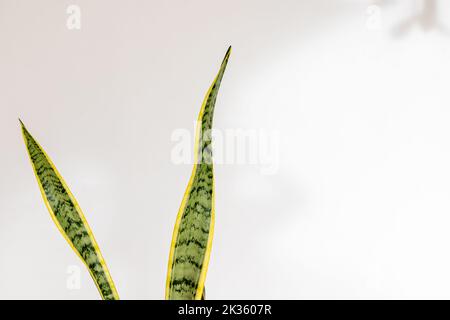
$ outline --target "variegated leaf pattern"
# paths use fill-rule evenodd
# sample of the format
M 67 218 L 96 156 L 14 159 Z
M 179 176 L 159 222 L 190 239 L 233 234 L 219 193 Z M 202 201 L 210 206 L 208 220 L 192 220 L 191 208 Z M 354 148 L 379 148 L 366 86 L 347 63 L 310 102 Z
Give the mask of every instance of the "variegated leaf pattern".
M 228 61 L 231 51 L 230 46 L 224 58 L 219 71 L 205 97 L 198 117 L 194 152 L 195 156 L 193 170 L 178 213 L 173 235 L 169 258 L 168 271 L 166 283 L 166 299 L 184 300 L 203 299 L 204 287 L 212 242 L 214 223 L 214 182 L 212 156 L 212 145 L 211 136 L 214 108 L 220 86 Z
M 20 122 L 24 139 L 35 175 L 45 203 L 53 220 L 64 237 L 75 252 L 87 267 L 103 299 L 108 300 L 115 300 L 119 298 L 116 289 L 104 260 L 90 228 L 76 200 L 70 191 L 63 179 L 50 159 L 43 149 L 27 130 L 21 120 Z

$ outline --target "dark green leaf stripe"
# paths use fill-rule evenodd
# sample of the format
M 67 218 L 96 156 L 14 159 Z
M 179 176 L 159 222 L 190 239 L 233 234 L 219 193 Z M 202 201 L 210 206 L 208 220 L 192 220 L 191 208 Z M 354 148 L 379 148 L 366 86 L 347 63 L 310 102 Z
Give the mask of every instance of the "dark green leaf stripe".
M 52 218 L 64 237 L 72 248 L 86 265 L 103 299 L 108 300 L 114 300 L 119 298 L 107 267 L 90 228 L 80 208 L 63 179 L 45 152 L 27 130 L 21 121 L 24 139 L 31 161 L 43 198 Z
M 199 299 L 203 298 L 204 285 L 211 247 L 214 223 L 214 182 L 212 156 L 212 147 L 211 134 L 215 102 L 231 51 L 231 46 L 227 52 L 217 75 L 206 95 L 198 119 L 196 137 L 196 142 L 194 150 L 196 157 L 192 174 L 181 205 L 174 230 L 169 261 L 166 288 L 166 299 L 181 299 L 186 300 Z

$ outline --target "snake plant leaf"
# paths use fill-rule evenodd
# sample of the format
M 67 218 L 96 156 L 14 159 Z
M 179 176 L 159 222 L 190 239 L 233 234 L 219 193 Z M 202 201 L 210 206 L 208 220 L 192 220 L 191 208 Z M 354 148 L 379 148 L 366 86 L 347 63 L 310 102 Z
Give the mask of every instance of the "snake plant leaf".
M 211 136 L 214 108 L 220 86 L 228 61 L 231 51 L 231 46 L 226 53 L 218 73 L 205 97 L 198 117 L 194 150 L 194 163 L 192 173 L 178 213 L 173 234 L 170 251 L 166 284 L 166 299 L 177 300 L 199 300 L 204 298 L 204 287 L 211 249 L 213 236 L 215 215 L 214 208 L 214 182 L 212 156 L 212 141 Z
M 44 150 L 26 129 L 23 123 L 19 120 L 21 124 L 22 128 L 23 137 L 40 190 L 45 204 L 53 220 L 61 233 L 75 252 L 87 267 L 100 293 L 101 297 L 105 300 L 115 300 L 119 298 L 114 284 L 93 234 L 76 200 L 70 191 L 67 185 Z

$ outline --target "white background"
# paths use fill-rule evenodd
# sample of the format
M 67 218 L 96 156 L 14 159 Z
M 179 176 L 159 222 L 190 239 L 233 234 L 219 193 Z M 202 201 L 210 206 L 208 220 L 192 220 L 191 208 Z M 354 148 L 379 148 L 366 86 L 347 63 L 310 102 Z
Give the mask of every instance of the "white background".
M 191 171 L 191 165 L 175 165 L 171 160 L 171 133 L 180 128 L 191 130 L 204 95 L 217 70 L 228 45 L 233 45 L 233 52 L 216 105 L 215 127 L 221 129 L 251 129 L 276 130 L 280 133 L 279 169 L 275 175 L 263 175 L 258 165 L 216 165 L 216 230 L 206 286 L 209 299 L 398 298 L 450 298 L 450 34 L 433 28 L 438 22 L 450 28 L 450 3 L 440 0 L 436 18 L 428 12 L 423 20 L 400 26 L 419 11 L 423 1 L 293 0 L 165 1 L 57 0 L 0 0 L 0 298 L 53 299 L 99 299 L 98 293 L 85 268 L 56 229 L 45 208 L 24 147 L 17 119 L 19 115 L 54 161 L 80 203 L 100 245 L 122 299 L 162 299 L 164 294 L 167 261 L 174 220 Z M 81 30 L 66 29 L 66 8 L 72 3 L 81 7 Z M 68 266 L 81 266 L 81 288 L 77 291 L 66 288 Z M 373 24 L 372 3 L 380 8 L 379 27 Z

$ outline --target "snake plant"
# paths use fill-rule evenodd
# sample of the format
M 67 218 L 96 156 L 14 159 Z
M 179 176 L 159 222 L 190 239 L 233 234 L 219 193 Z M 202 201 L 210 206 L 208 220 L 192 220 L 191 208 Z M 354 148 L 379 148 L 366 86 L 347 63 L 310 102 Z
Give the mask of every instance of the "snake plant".
M 217 75 L 205 97 L 198 117 L 194 150 L 194 163 L 192 173 L 177 216 L 170 251 L 166 284 L 166 299 L 201 299 L 203 295 L 206 276 L 211 250 L 214 227 L 214 179 L 212 157 L 211 133 L 215 103 L 231 51 L 231 46 L 227 52 Z
M 87 267 L 103 299 L 108 300 L 114 300 L 119 298 L 118 294 L 100 250 L 92 232 L 81 209 L 66 183 L 45 151 L 27 130 L 23 123 L 19 120 L 21 124 L 24 139 L 38 184 L 45 204 L 49 212 L 51 217 L 65 239 Z
M 213 173 L 211 132 L 215 102 L 231 51 L 231 46 L 227 52 L 217 75 L 209 89 L 203 102 L 198 118 L 194 151 L 194 164 L 191 177 L 186 190 L 177 216 L 170 249 L 166 287 L 166 299 L 179 299 L 188 300 L 204 298 L 204 287 L 211 249 L 214 226 L 214 178 Z M 103 299 L 108 300 L 118 300 L 119 296 L 98 245 L 81 209 L 66 183 L 45 151 L 28 131 L 20 119 L 24 140 L 36 179 L 44 201 L 52 219 L 63 236 L 88 269 Z

